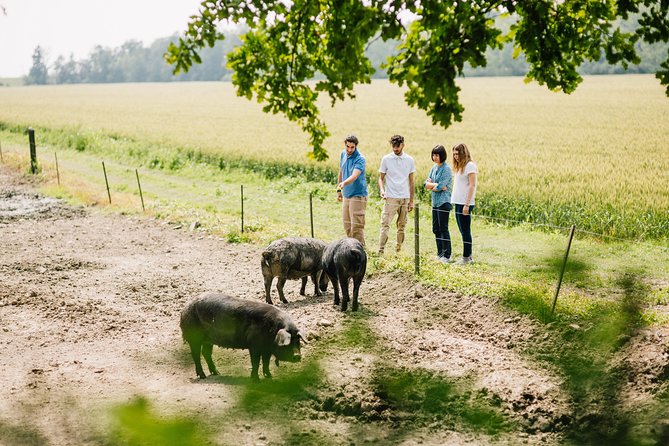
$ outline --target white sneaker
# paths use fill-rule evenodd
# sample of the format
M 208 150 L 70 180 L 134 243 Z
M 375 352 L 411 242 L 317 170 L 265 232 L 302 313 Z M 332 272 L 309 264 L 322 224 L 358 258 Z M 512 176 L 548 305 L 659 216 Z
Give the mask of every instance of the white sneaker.
M 449 264 L 455 262 L 451 259 L 446 257 L 439 257 L 438 260 L 440 263 L 445 264 Z
M 459 265 L 461 265 L 473 263 L 473 259 L 470 255 L 469 257 L 463 257 L 456 263 Z

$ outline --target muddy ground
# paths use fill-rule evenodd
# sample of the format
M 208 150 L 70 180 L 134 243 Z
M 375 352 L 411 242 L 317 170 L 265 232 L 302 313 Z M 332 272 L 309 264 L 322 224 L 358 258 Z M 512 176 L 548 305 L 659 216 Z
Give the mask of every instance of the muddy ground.
M 187 301 L 203 291 L 221 291 L 248 299 L 263 299 L 263 288 L 259 262 L 261 247 L 228 243 L 187 226 L 151 219 L 103 214 L 99 210 L 74 208 L 36 193 L 34 184 L 0 167 L 0 445 L 78 445 L 113 444 L 111 408 L 145 398 L 161 416 L 193 416 L 203 422 L 209 444 L 285 444 L 288 438 L 278 425 L 235 410 L 241 393 L 250 386 L 262 393 L 264 383 L 252 384 L 249 378 L 250 362 L 245 352 L 214 349 L 221 376 L 197 380 L 178 326 L 179 313 Z M 304 361 L 316 361 L 325 376 L 298 406 L 287 411 L 301 444 L 564 444 L 566 430 L 574 424 L 571 397 L 563 389 L 563 380 L 558 369 L 532 360 L 527 352 L 554 339 L 545 326 L 491 301 L 417 286 L 410 276 L 385 274 L 368 277 L 362 286 L 361 311 L 356 316 L 333 309 L 331 287 L 325 297 L 299 295 L 299 281 L 289 281 L 286 287 L 289 304 L 280 304 L 309 335 L 310 344 L 303 348 Z M 510 428 L 494 431 L 434 413 L 419 420 L 390 403 L 373 378 L 380 365 L 396 371 L 421 370 L 414 383 L 440 378 L 456 384 L 452 401 L 477 401 L 499 412 Z M 642 408 L 666 383 L 669 358 L 669 338 L 664 327 L 644 330 L 618 358 L 629 366 L 621 404 Z M 358 342 L 353 348 L 337 345 L 338 333 L 354 328 L 362 317 L 373 343 Z M 300 373 L 301 364 L 282 365 L 273 370 L 275 383 Z M 436 394 L 436 404 L 448 409 Z

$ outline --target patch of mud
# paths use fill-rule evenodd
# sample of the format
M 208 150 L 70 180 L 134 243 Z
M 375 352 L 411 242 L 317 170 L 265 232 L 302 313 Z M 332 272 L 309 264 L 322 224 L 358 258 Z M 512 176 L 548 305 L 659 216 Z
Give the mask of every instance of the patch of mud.
M 0 193 L 0 220 L 11 220 L 24 217 L 31 216 L 35 214 L 44 214 L 48 213 L 58 206 L 59 200 L 48 197 L 42 197 L 37 194 L 33 194 L 29 195 L 14 191 L 8 191 Z
M 68 218 L 82 213 L 84 209 L 68 207 L 62 200 L 49 197 L 45 197 L 35 192 L 31 186 L 29 179 L 21 179 L 0 170 L 0 225 L 23 219 L 39 219 Z

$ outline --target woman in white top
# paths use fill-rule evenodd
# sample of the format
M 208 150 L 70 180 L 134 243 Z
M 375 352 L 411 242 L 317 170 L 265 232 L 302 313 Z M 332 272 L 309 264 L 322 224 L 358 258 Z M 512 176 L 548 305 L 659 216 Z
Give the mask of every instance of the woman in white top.
M 452 154 L 454 178 L 453 190 L 451 200 L 455 208 L 455 219 L 463 240 L 463 256 L 460 263 L 465 264 L 472 262 L 471 212 L 474 210 L 477 179 L 477 169 L 476 164 L 472 161 L 470 153 L 467 147 L 464 143 L 458 143 L 452 149 Z

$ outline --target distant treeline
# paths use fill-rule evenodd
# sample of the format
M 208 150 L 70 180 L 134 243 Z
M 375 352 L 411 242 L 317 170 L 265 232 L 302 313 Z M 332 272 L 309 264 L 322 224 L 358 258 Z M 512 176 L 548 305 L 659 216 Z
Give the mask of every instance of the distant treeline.
M 177 35 L 155 40 L 149 47 L 145 47 L 142 42 L 131 40 L 116 48 L 108 48 L 96 46 L 86 59 L 75 60 L 71 54 L 68 59 L 60 55 L 48 69 L 48 83 L 62 84 L 83 83 L 159 82 L 178 81 L 217 81 L 230 79 L 231 71 L 226 68 L 226 54 L 240 43 L 239 37 L 233 34 L 220 41 L 212 48 L 206 48 L 201 51 L 202 63 L 194 65 L 190 71 L 176 76 L 172 74 L 172 67 L 166 63 L 163 57 L 170 42 L 177 40 Z
M 148 48 L 138 41 L 131 40 L 116 48 L 96 46 L 86 59 L 77 60 L 71 55 L 67 58 L 61 55 L 50 65 L 45 62 L 41 49 L 37 47 L 33 56 L 33 65 L 28 76 L 24 78 L 26 84 L 120 83 L 125 82 L 214 81 L 230 80 L 232 73 L 226 66 L 227 62 L 226 54 L 241 42 L 238 33 L 229 32 L 224 41 L 220 41 L 212 48 L 204 48 L 201 52 L 202 63 L 194 65 L 189 72 L 176 76 L 172 74 L 172 67 L 165 62 L 163 56 L 170 42 L 178 40 L 178 35 L 155 40 Z M 632 65 L 626 70 L 619 66 L 609 65 L 603 58 L 596 62 L 584 63 L 579 72 L 587 74 L 653 73 L 658 70 L 667 53 L 668 44 L 649 45 L 643 42 L 637 44 L 637 52 L 642 61 L 640 65 Z M 527 73 L 527 64 L 523 55 L 513 59 L 513 46 L 508 44 L 501 50 L 487 50 L 487 66 L 474 69 L 465 67 L 465 76 L 521 76 Z M 391 54 L 397 51 L 398 41 L 383 41 L 379 39 L 371 43 L 365 52 L 376 70 L 373 78 L 387 78 L 386 72 L 381 66 Z M 636 25 L 636 19 L 631 19 L 621 25 L 622 31 L 632 31 Z M 502 29 L 510 27 L 513 19 L 507 18 L 500 24 Z

